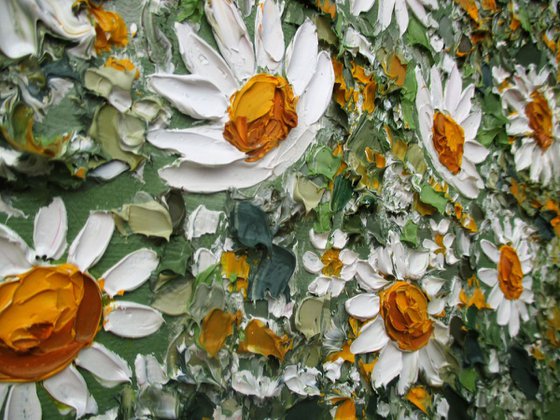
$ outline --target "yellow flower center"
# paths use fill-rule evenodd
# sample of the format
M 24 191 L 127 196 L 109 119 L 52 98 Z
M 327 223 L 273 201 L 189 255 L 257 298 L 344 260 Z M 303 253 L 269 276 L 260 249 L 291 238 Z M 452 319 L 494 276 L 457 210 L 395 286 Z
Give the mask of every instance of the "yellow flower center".
M 463 128 L 449 116 L 437 111 L 434 113 L 433 134 L 433 144 L 438 156 L 439 161 L 443 165 L 455 176 L 461 169 L 464 144 L 465 140 Z
M 59 372 L 71 363 L 80 350 L 92 342 L 98 330 L 102 309 L 101 292 L 95 280 L 70 264 L 47 267 L 34 267 L 28 271 L 0 284 L 0 381 L 19 382 L 38 381 L 49 377 Z
M 284 77 L 265 74 L 257 74 L 247 81 L 243 87 L 232 95 L 228 109 L 229 119 L 224 128 L 224 138 L 239 150 L 247 154 L 247 161 L 252 162 L 260 159 L 287 137 L 292 128 L 296 127 L 298 123 L 298 117 L 296 111 L 297 100 L 294 96 L 291 86 Z
M 339 277 L 342 269 L 343 268 L 343 264 L 339 257 L 340 255 L 340 250 L 331 248 L 325 251 L 321 257 L 321 260 L 323 264 L 322 273 L 323 275 L 331 277 Z
M 427 311 L 428 304 L 426 296 L 418 287 L 403 281 L 398 281 L 387 289 L 381 292 L 380 313 L 384 321 L 387 334 L 398 346 L 402 351 L 415 351 L 425 346 L 428 342 L 432 334 L 433 328 L 433 322 L 429 319 Z
M 517 300 L 521 295 L 523 291 L 523 287 L 522 283 L 523 279 L 523 274 L 521 264 L 519 258 L 515 249 L 509 245 L 505 245 L 500 248 L 500 258 L 498 264 L 498 274 L 499 286 L 507 300 Z
M 525 112 L 529 120 L 529 126 L 533 131 L 533 137 L 535 141 L 542 150 L 545 151 L 551 146 L 553 140 L 552 133 L 552 112 L 545 97 L 539 92 L 535 90 L 531 95 L 532 101 L 527 104 L 525 108 Z

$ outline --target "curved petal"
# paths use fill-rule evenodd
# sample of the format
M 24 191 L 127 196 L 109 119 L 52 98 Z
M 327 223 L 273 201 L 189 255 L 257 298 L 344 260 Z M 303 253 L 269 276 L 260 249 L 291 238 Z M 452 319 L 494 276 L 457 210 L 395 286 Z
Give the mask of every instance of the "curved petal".
M 335 79 L 334 72 L 330 56 L 327 52 L 323 51 L 318 55 L 316 68 L 312 78 L 304 92 L 299 99 L 297 106 L 297 112 L 298 116 L 304 124 L 309 125 L 313 124 L 321 118 L 330 102 Z
M 445 109 L 452 115 L 457 106 L 461 98 L 462 88 L 462 82 L 460 73 L 456 64 L 454 64 L 451 71 L 450 76 L 448 80 L 445 88 L 444 97 L 444 101 Z
M 497 264 L 500 258 L 500 253 L 497 247 L 491 242 L 485 239 L 482 239 L 480 243 L 481 248 L 484 253 L 493 263 Z
M 443 89 L 442 84 L 441 75 L 437 66 L 433 66 L 430 70 L 430 90 L 433 106 L 434 108 L 438 109 L 442 109 L 443 103 Z
M 159 264 L 157 253 L 149 249 L 140 249 L 129 254 L 123 258 L 101 276 L 104 281 L 104 289 L 111 298 L 117 294 L 134 290 L 142 285 L 149 277 Z
M 370 319 L 375 317 L 379 313 L 380 305 L 380 297 L 376 294 L 371 293 L 367 294 L 360 294 L 353 297 L 345 301 L 345 308 L 347 313 L 356 318 L 363 319 Z
M 501 304 L 504 299 L 504 297 L 503 293 L 497 284 L 492 289 L 488 297 L 487 301 L 488 305 L 494 309 L 497 309 Z
M 239 85 L 232 71 L 221 56 L 205 41 L 195 33 L 193 29 L 187 24 L 175 23 L 175 29 L 178 39 L 180 52 L 186 67 L 190 73 L 206 78 L 221 90 L 227 96 L 229 96 L 238 89 Z
M 498 276 L 497 270 L 488 268 L 482 268 L 478 270 L 478 276 L 482 282 L 491 287 L 495 286 L 497 282 L 497 274 Z
M 121 301 L 116 301 L 105 307 L 104 320 L 103 326 L 105 330 L 122 337 L 131 338 L 138 338 L 147 336 L 152 334 L 158 330 L 164 321 L 161 313 L 151 307 L 133 302 Z
M 510 320 L 511 309 L 512 305 L 511 306 L 511 301 L 507 299 L 503 299 L 503 300 L 499 305 L 497 311 L 497 324 L 503 326 L 508 324 Z
M 311 273 L 318 274 L 323 268 L 323 264 L 320 258 L 313 252 L 308 251 L 304 253 L 302 258 L 303 264 L 306 270 Z
M 480 111 L 473 111 L 464 121 L 460 122 L 460 123 L 464 130 L 465 139 L 469 140 L 475 138 L 479 128 L 481 120 L 481 116 L 482 116 Z
M 234 2 L 229 0 L 207 0 L 205 3 L 206 18 L 212 27 L 215 39 L 222 55 L 240 82 L 241 81 L 253 75 L 255 67 L 255 58 L 252 44 L 250 40 L 245 24 Z
M 12 275 L 24 272 L 30 269 L 32 265 L 29 260 L 31 259 L 32 252 L 24 241 L 16 232 L 4 225 L 0 225 L 0 276 L 4 277 L 8 275 Z
M 88 176 L 101 179 L 106 181 L 114 178 L 121 174 L 129 169 L 129 165 L 126 163 L 119 160 L 112 160 L 98 166 L 92 171 L 88 172 Z
M 516 302 L 511 302 L 510 306 L 511 314 L 510 312 L 510 317 L 508 325 L 508 330 L 511 337 L 515 337 L 518 334 L 520 326 L 520 314 L 517 307 Z
M 477 164 L 481 163 L 485 160 L 489 153 L 489 150 L 476 141 L 469 141 L 464 143 L 464 157 L 472 162 L 472 163 Z
M 373 369 L 372 376 L 372 380 L 374 387 L 379 388 L 377 387 L 385 386 L 401 373 L 403 366 L 403 354 L 393 343 L 389 343 L 380 353 L 379 358 Z
M 407 7 L 406 2 L 402 1 L 396 1 L 395 6 L 395 15 L 398 27 L 399 27 L 399 32 L 401 36 L 405 33 L 408 27 L 409 21 L 409 16 Z
M 348 234 L 343 231 L 339 229 L 335 229 L 332 234 L 332 245 L 334 248 L 341 249 L 345 246 L 348 241 Z
M 83 272 L 87 271 L 90 267 L 96 264 L 102 256 L 107 248 L 111 239 L 115 226 L 113 216 L 107 213 L 93 212 L 88 218 L 84 226 L 72 243 L 69 250 L 67 262 L 74 264 Z
M 375 0 L 350 0 L 350 10 L 352 15 L 357 16 L 361 13 L 369 11 L 373 6 L 375 2 Z
M 463 121 L 469 114 L 471 110 L 471 103 L 475 90 L 473 83 L 464 90 L 459 101 L 459 102 L 454 110 L 450 111 L 452 116 L 455 121 Z
M 203 165 L 187 160 L 183 160 L 177 165 L 166 166 L 159 171 L 160 176 L 172 187 L 179 188 L 189 192 L 208 193 L 223 191 L 233 188 L 240 189 L 250 187 L 266 179 L 272 175 L 272 170 L 254 163 L 248 163 L 244 161 L 237 161 L 229 164 L 221 165 Z
M 60 197 L 55 197 L 49 206 L 41 208 L 35 217 L 33 239 L 34 240 L 35 254 L 38 258 L 44 256 L 50 259 L 59 259 L 66 249 L 67 219 L 66 209 L 64 203 Z
M 223 138 L 223 126 L 201 126 L 184 129 L 166 130 L 157 130 L 149 132 L 147 136 L 147 140 L 158 148 L 175 150 L 193 162 L 212 165 L 217 164 L 228 164 L 245 158 L 246 154 L 240 151 Z M 210 149 L 213 153 L 208 153 Z
M 352 343 L 349 350 L 354 354 L 359 354 L 377 351 L 384 347 L 389 342 L 389 338 L 386 334 L 383 319 L 379 316 L 374 320 L 363 325 L 357 338 Z
M 319 276 L 308 285 L 308 292 L 317 296 L 323 296 L 330 292 L 332 293 L 331 286 L 334 279 L 322 276 Z
M 228 104 L 227 98 L 216 85 L 204 77 L 197 75 L 152 74 L 149 79 L 149 86 L 156 92 L 165 98 L 181 112 L 194 118 L 199 119 L 220 119 L 226 115 Z
M 402 353 L 402 369 L 400 374 L 398 383 L 397 388 L 398 393 L 402 395 L 407 391 L 411 384 L 415 383 L 418 379 L 419 359 L 419 351 L 410 352 Z
M 132 375 L 132 371 L 127 362 L 118 355 L 111 351 L 101 344 L 95 342 L 90 346 L 80 351 L 75 361 L 77 365 L 91 372 L 99 381 L 103 385 L 107 387 L 112 387 L 120 383 L 126 382 L 130 382 Z
M 389 282 L 381 276 L 366 262 L 362 261 L 358 261 L 356 268 L 356 275 L 358 282 L 363 289 L 367 291 L 372 291 L 379 290 L 386 286 Z
M 13 384 L 9 392 L 4 412 L 4 419 L 7 420 L 15 419 L 22 420 L 41 420 L 42 416 L 42 411 L 40 402 L 37 396 L 35 383 Z
M 267 155 L 263 160 L 263 165 L 273 168 L 273 173 L 277 176 L 283 173 L 288 168 L 299 160 L 303 155 L 307 149 L 316 138 L 317 129 L 316 124 L 310 127 L 305 125 L 300 125 L 291 130 L 287 138 L 272 152 Z
M 383 30 L 387 29 L 390 24 L 392 20 L 393 11 L 395 4 L 395 0 L 379 0 L 378 21 L 381 25 L 381 29 Z
M 328 244 L 328 242 L 330 235 L 328 232 L 320 233 L 316 233 L 314 229 L 310 229 L 309 233 L 309 237 L 310 241 L 315 248 L 321 250 L 325 250 Z
M 313 76 L 313 72 L 308 70 L 316 68 L 318 54 L 318 38 L 315 24 L 311 20 L 307 19 L 298 29 L 287 49 L 286 54 L 286 74 L 296 96 L 300 96 L 304 91 Z
M 43 381 L 43 386 L 52 397 L 62 403 L 75 409 L 77 418 L 84 416 L 86 414 L 93 414 L 97 413 L 97 405 L 95 401 L 88 391 L 87 384 L 82 376 L 73 365 L 69 365 L 68 367 L 56 375 L 49 378 Z
M 284 42 L 284 36 L 281 24 L 281 17 L 279 8 L 274 0 L 264 0 L 259 3 L 256 14 L 255 21 L 255 45 L 258 67 L 267 68 L 270 72 L 274 73 L 279 70 L 284 56 L 285 45 Z

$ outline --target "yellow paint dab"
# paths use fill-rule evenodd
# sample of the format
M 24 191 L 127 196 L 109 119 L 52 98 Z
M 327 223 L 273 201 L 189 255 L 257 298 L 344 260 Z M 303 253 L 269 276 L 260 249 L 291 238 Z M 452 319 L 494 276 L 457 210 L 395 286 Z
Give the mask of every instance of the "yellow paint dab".
M 245 339 L 239 344 L 238 351 L 243 353 L 247 352 L 275 357 L 281 361 L 283 360 L 286 354 L 293 346 L 293 340 L 286 335 L 280 336 L 276 335 L 271 329 L 267 327 L 265 323 L 257 319 L 253 319 L 248 324 L 245 330 Z
M 356 420 L 356 408 L 354 400 L 351 398 L 345 398 L 342 403 L 338 405 L 334 418 L 336 420 Z
M 414 405 L 426 414 L 428 414 L 428 408 L 432 405 L 431 397 L 424 387 L 420 386 L 412 387 L 407 394 L 406 398 Z
M 216 355 L 223 346 L 226 340 L 233 332 L 233 325 L 238 319 L 238 314 L 234 314 L 226 312 L 217 308 L 209 312 L 203 320 L 201 333 L 199 337 L 199 343 L 207 352 L 211 357 L 215 357 Z

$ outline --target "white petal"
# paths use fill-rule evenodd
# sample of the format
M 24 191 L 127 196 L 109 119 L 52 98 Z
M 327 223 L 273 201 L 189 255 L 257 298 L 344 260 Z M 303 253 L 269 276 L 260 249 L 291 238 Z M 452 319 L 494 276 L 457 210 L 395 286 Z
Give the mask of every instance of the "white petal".
M 410 251 L 410 253 L 406 259 L 406 267 L 405 272 L 407 273 L 406 277 L 410 279 L 418 279 L 422 277 L 426 271 L 428 267 L 429 263 L 429 252 L 420 252 Z
M 529 122 L 524 115 L 525 114 L 520 114 L 517 118 L 511 119 L 507 126 L 507 135 L 518 136 L 529 135 L 532 131 L 528 124 Z
M 422 3 L 417 0 L 406 0 L 408 6 L 414 14 L 420 21 L 424 26 L 428 27 L 431 23 L 423 6 Z
M 319 276 L 308 285 L 308 292 L 317 296 L 323 296 L 330 292 L 331 292 L 331 287 L 333 279 L 323 276 Z
M 358 254 L 348 249 L 344 249 L 340 252 L 339 257 L 342 263 L 347 266 L 354 264 L 357 260 L 358 256 Z
M 350 8 L 352 15 L 357 16 L 361 13 L 369 11 L 373 6 L 375 2 L 375 0 L 350 0 Z
M 515 153 L 514 157 L 517 171 L 523 170 L 527 168 L 531 165 L 532 161 L 533 150 L 536 148 L 536 144 L 533 142 L 525 142 Z
M 92 171 L 88 172 L 88 176 L 101 179 L 106 181 L 114 178 L 121 174 L 129 169 L 129 165 L 126 163 L 119 160 L 112 160 L 98 166 Z
M 311 80 L 298 102 L 297 107 L 297 112 L 298 116 L 304 124 L 311 125 L 318 121 L 325 111 L 330 102 L 335 79 L 334 72 L 330 56 L 327 52 L 323 51 L 318 55 L 316 68 Z
M 241 160 L 246 158 L 246 154 L 240 151 L 223 138 L 223 126 L 201 126 L 184 129 L 164 130 L 164 129 L 152 131 L 148 133 L 147 140 L 158 148 L 175 150 L 192 162 L 209 165 L 220 164 L 226 164 Z
M 441 278 L 433 276 L 427 276 L 422 279 L 422 287 L 428 296 L 432 297 L 436 295 L 442 288 L 446 281 Z
M 385 346 L 380 353 L 379 358 L 373 369 L 372 376 L 372 380 L 374 387 L 379 388 L 377 387 L 385 386 L 401 373 L 403 366 L 403 354 L 392 342 Z
M 304 253 L 302 258 L 303 262 L 305 268 L 308 272 L 316 274 L 320 272 L 323 268 L 323 264 L 320 258 L 312 252 L 308 251 Z
M 442 109 L 443 103 L 443 92 L 441 76 L 439 71 L 437 67 L 433 66 L 430 71 L 430 85 L 432 101 L 433 107 L 437 109 Z
M 467 141 L 464 145 L 464 157 L 472 162 L 472 163 L 477 164 L 481 163 L 485 160 L 489 153 L 489 150 L 476 141 Z
M 7 383 L 0 383 L 0 409 L 3 407 L 5 400 L 9 390 L 10 390 L 11 385 Z
M 445 308 L 445 300 L 440 298 L 435 298 L 437 299 L 434 299 L 429 302 L 427 310 L 428 314 L 432 315 L 436 315 L 442 313 L 442 312 Z
M 504 299 L 504 297 L 503 293 L 497 284 L 492 288 L 492 289 L 488 297 L 487 302 L 489 306 L 495 309 L 497 309 L 501 304 Z
M 510 306 L 510 310 L 511 310 L 509 322 L 508 326 L 508 330 L 511 337 L 515 337 L 518 334 L 520 326 L 520 318 L 519 320 L 520 315 L 517 307 L 516 302 L 512 302 Z
M 55 197 L 49 206 L 41 208 L 38 212 L 35 218 L 33 236 L 36 256 L 40 257 L 45 256 L 50 259 L 59 259 L 64 252 L 66 247 L 67 219 L 66 209 L 64 203 L 60 197 Z
M 475 90 L 473 83 L 464 90 L 462 94 L 459 102 L 457 105 L 456 109 L 451 112 L 453 118 L 457 121 L 462 121 L 470 114 L 472 104 L 471 103 Z
M 4 411 L 4 420 L 10 420 L 14 419 L 23 420 L 41 420 L 42 416 L 42 411 L 40 402 L 37 396 L 35 383 L 13 384 L 9 393 Z
M 185 114 L 197 119 L 219 119 L 225 116 L 228 106 L 228 102 L 226 97 L 215 84 L 202 76 L 194 75 L 154 74 L 150 76 L 149 85 L 153 90 L 168 100 L 180 111 Z
M 415 383 L 418 379 L 419 359 L 419 354 L 418 350 L 413 352 L 402 352 L 402 369 L 399 378 L 397 389 L 399 394 L 402 395 L 407 391 L 411 384 Z
M 12 275 L 25 272 L 32 267 L 29 261 L 31 258 L 31 251 L 27 245 L 19 235 L 11 229 L 4 225 L 0 225 L 0 276 L 4 277 L 8 275 Z
M 315 229 L 310 229 L 309 234 L 309 238 L 314 247 L 320 250 L 325 250 L 327 246 L 330 234 L 328 232 L 322 233 L 317 233 L 313 230 Z
M 132 372 L 126 361 L 118 355 L 111 351 L 101 344 L 95 342 L 89 347 L 82 349 L 75 360 L 77 365 L 89 371 L 105 386 L 111 387 L 124 382 L 130 382 Z
M 497 264 L 500 258 L 500 253 L 495 245 L 489 241 L 485 239 L 484 239 L 480 241 L 481 248 L 486 256 L 493 262 Z
M 503 300 L 498 307 L 497 314 L 497 322 L 498 324 L 503 326 L 508 324 L 510 320 L 511 308 L 511 301 L 507 299 L 503 299 Z
M 184 225 L 185 235 L 189 241 L 194 238 L 198 238 L 204 235 L 217 233 L 216 232 L 224 216 L 224 212 L 210 210 L 203 205 L 200 205 L 190 213 Z
M 335 231 L 333 232 L 331 240 L 332 240 L 332 246 L 337 249 L 342 249 L 346 244 L 348 240 L 348 234 L 339 229 L 335 229 Z
M 281 24 L 281 16 L 279 8 L 275 1 L 271 0 L 264 0 L 259 3 L 256 14 L 255 21 L 255 46 L 257 58 L 257 67 L 266 68 L 272 73 L 278 71 L 283 59 L 285 47 L 284 40 L 284 36 Z
M 406 32 L 409 22 L 409 18 L 407 6 L 404 1 L 396 1 L 395 6 L 395 15 L 398 27 L 399 27 L 399 32 L 401 36 Z
M 340 295 L 340 294 L 343 290 L 346 283 L 346 281 L 336 278 L 332 278 L 330 282 L 330 289 L 329 291 L 332 297 L 336 297 Z
M 89 268 L 97 263 L 104 253 L 110 242 L 114 229 L 114 221 L 112 215 L 107 213 L 93 212 L 88 218 L 84 226 L 72 243 L 69 250 L 68 257 L 68 262 L 74 264 L 83 272 L 87 271 Z
M 354 354 L 359 354 L 377 351 L 384 347 L 389 342 L 389 338 L 386 334 L 383 319 L 379 316 L 374 320 L 363 325 L 357 338 L 352 343 L 349 350 Z
M 168 378 L 163 368 L 154 355 L 145 355 L 137 354 L 134 362 L 136 381 L 141 386 L 153 384 L 162 385 L 168 382 Z
M 497 274 L 498 276 L 497 270 L 493 269 L 486 268 L 483 268 L 479 269 L 477 274 L 481 281 L 482 281 L 487 285 L 491 287 L 495 286 L 497 282 Z
M 274 172 L 274 175 L 279 176 L 288 168 L 300 159 L 311 144 L 315 139 L 318 128 L 316 124 L 309 127 L 304 124 L 301 124 L 290 131 L 289 135 L 285 140 L 281 142 L 279 146 L 263 158 L 263 163 L 268 162 L 267 166 L 273 168 Z
M 356 263 L 348 265 L 344 265 L 341 270 L 339 277 L 346 282 L 352 280 L 356 273 Z
M 393 11 L 395 4 L 395 0 L 379 0 L 378 17 L 378 21 L 381 25 L 381 29 L 384 30 L 390 25 L 392 18 Z
M 375 317 L 379 312 L 380 299 L 378 295 L 370 293 L 371 294 L 360 294 L 346 300 L 345 304 L 346 312 L 350 315 L 356 318 L 363 319 L 370 319 Z
M 233 1 L 226 0 L 213 0 L 205 2 L 205 6 L 206 18 L 212 27 L 216 41 L 222 55 L 229 66 L 239 80 L 243 80 L 253 75 L 255 67 L 255 58 L 252 44 L 250 40 L 246 27 L 240 14 Z
M 426 346 L 418 351 L 419 353 L 419 362 L 420 368 L 424 373 L 428 383 L 433 386 L 441 386 L 443 382 L 439 375 L 439 371 L 446 363 L 445 355 L 440 347 L 435 340 L 430 340 Z
M 452 115 L 455 109 L 456 109 L 461 97 L 462 89 L 462 83 L 461 76 L 458 69 L 457 65 L 455 64 L 452 69 L 448 80 L 446 86 L 444 95 L 445 95 L 444 99 L 445 109 Z
M 187 160 L 183 160 L 177 165 L 166 166 L 159 171 L 160 176 L 172 187 L 179 188 L 189 192 L 208 193 L 223 191 L 233 188 L 240 189 L 250 187 L 266 179 L 272 175 L 272 170 L 268 168 L 260 166 L 256 163 L 250 163 L 243 161 L 237 161 L 229 164 L 221 165 L 203 165 Z
M 286 72 L 288 80 L 292 86 L 295 95 L 300 96 L 308 85 L 314 73 L 309 70 L 314 68 L 315 70 L 318 56 L 318 42 L 317 31 L 314 23 L 311 20 L 307 19 L 298 29 L 287 49 L 286 54 Z
M 164 321 L 161 313 L 150 307 L 133 302 L 121 301 L 115 301 L 110 304 L 109 307 L 105 307 L 104 320 L 104 329 L 122 337 L 133 338 L 145 337 L 154 333 L 160 328 Z
M 77 418 L 84 416 L 86 414 L 97 414 L 97 404 L 90 404 L 93 399 L 89 393 L 86 382 L 82 376 L 73 365 L 69 365 L 68 367 L 56 375 L 49 378 L 43 381 L 43 386 L 52 397 L 62 403 L 75 409 Z
M 208 43 L 198 36 L 188 24 L 175 23 L 175 28 L 178 40 L 181 55 L 186 66 L 190 73 L 204 77 L 216 86 L 228 97 L 238 89 L 238 84 L 236 79 L 231 70 L 224 60 Z
M 373 291 L 378 290 L 386 286 L 389 282 L 377 273 L 368 263 L 360 260 L 357 264 L 356 269 L 357 278 L 358 282 L 363 289 L 369 291 Z
M 468 140 L 475 138 L 481 121 L 481 111 L 474 111 L 463 121 L 460 123 L 464 130 L 465 138 Z
M 111 298 L 117 294 L 134 290 L 139 287 L 147 280 L 158 265 L 159 261 L 157 254 L 153 251 L 149 249 L 140 249 L 129 254 L 122 259 L 102 275 L 104 282 L 104 289 Z

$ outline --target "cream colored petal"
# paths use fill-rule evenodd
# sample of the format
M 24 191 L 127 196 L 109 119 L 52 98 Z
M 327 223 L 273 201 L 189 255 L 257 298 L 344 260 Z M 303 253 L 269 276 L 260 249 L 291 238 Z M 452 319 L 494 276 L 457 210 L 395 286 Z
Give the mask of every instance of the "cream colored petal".
M 314 295 L 319 296 L 323 296 L 330 292 L 332 293 L 331 288 L 333 280 L 334 279 L 322 276 L 319 276 L 308 285 L 308 292 Z
M 328 106 L 331 99 L 335 76 L 330 56 L 327 52 L 323 51 L 318 55 L 316 68 L 311 80 L 299 100 L 297 106 L 297 111 L 298 117 L 302 123 L 309 125 L 313 124 L 321 118 Z
M 50 259 L 59 259 L 66 249 L 67 219 L 66 209 L 64 203 L 60 197 L 55 197 L 49 206 L 41 208 L 38 212 L 35 218 L 33 236 L 36 256 L 41 257 L 45 256 Z
M 149 87 L 166 99 L 181 112 L 194 118 L 199 119 L 219 119 L 225 116 L 228 105 L 228 101 L 226 97 L 214 83 L 202 76 L 194 75 L 154 74 L 149 77 Z
M 452 112 L 452 116 L 454 120 L 460 123 L 469 115 L 472 107 L 472 100 L 475 90 L 473 83 L 464 90 L 458 103 L 456 108 Z
M 286 72 L 288 80 L 292 86 L 295 95 L 299 96 L 303 93 L 314 74 L 309 70 L 316 68 L 318 53 L 318 40 L 316 26 L 311 20 L 307 19 L 298 29 L 286 51 Z
M 443 105 L 443 89 L 442 84 L 441 75 L 437 67 L 433 66 L 430 71 L 430 85 L 432 101 L 434 108 L 438 109 L 442 109 Z
M 101 344 L 94 342 L 92 345 L 81 350 L 75 361 L 77 365 L 89 371 L 99 380 L 101 384 L 107 387 L 113 387 L 120 383 L 131 381 L 132 372 L 127 362 L 117 354 L 111 351 Z
M 499 287 L 500 286 L 496 284 L 492 289 L 488 297 L 487 301 L 488 305 L 492 307 L 493 309 L 497 309 L 500 306 L 504 299 L 504 297 L 503 293 Z
M 436 22 L 433 21 L 428 15 L 423 5 L 420 1 L 416 0 L 406 0 L 407 5 L 413 13 L 420 21 L 425 27 L 435 26 L 436 27 L 438 26 Z
M 318 233 L 313 229 L 309 229 L 309 237 L 310 241 L 316 249 L 323 250 L 325 250 L 327 246 L 330 235 L 328 232 Z
M 480 243 L 481 248 L 486 256 L 494 263 L 496 264 L 499 262 L 500 254 L 498 248 L 491 242 L 485 239 L 483 239 Z
M 490 287 L 494 287 L 496 285 L 497 281 L 497 274 L 498 276 L 497 270 L 488 268 L 483 268 L 479 269 L 477 274 L 481 281 L 482 281 L 487 285 Z
M 258 67 L 267 69 L 272 73 L 276 73 L 280 69 L 285 50 L 284 37 L 281 22 L 281 16 L 279 8 L 277 4 L 274 0 L 261 0 L 257 8 L 255 20 L 255 45 Z
M 104 281 L 104 289 L 110 297 L 120 293 L 134 290 L 142 285 L 150 276 L 159 264 L 159 260 L 157 254 L 153 251 L 149 249 L 140 249 L 129 254 L 123 258 L 101 276 Z
M 350 10 L 352 15 L 357 16 L 361 13 L 369 11 L 373 6 L 375 2 L 375 0 L 350 0 Z
M 510 317 L 508 325 L 508 330 L 511 337 L 515 337 L 518 333 L 520 328 L 520 315 L 517 307 L 516 302 L 511 302 L 510 309 L 511 310 Z
M 445 88 L 444 97 L 444 104 L 445 108 L 451 115 L 455 110 L 460 100 L 462 91 L 462 82 L 460 73 L 456 64 L 454 64 L 451 71 L 450 75 Z
M 402 368 L 397 386 L 397 392 L 402 395 L 409 389 L 410 385 L 416 382 L 418 378 L 419 362 L 419 351 L 415 351 L 411 352 L 402 352 Z
M 87 384 L 82 376 L 73 365 L 70 365 L 59 373 L 43 381 L 43 385 L 47 392 L 56 400 L 76 410 L 76 417 L 79 418 L 87 414 L 97 414 L 97 405 L 88 390 Z
M 499 305 L 497 311 L 497 324 L 503 326 L 508 324 L 510 320 L 511 308 L 511 301 L 507 299 L 503 299 L 503 300 Z
M 101 179 L 106 181 L 114 178 L 121 174 L 129 169 L 129 165 L 121 161 L 117 160 L 112 160 L 97 167 L 93 170 L 88 173 L 88 176 L 95 178 Z
M 430 340 L 426 346 L 418 351 L 419 353 L 419 364 L 420 368 L 424 373 L 427 383 L 433 386 L 441 386 L 443 382 L 439 374 L 441 368 L 447 364 L 444 352 L 441 346 L 434 340 Z
M 403 353 L 390 341 L 381 351 L 377 363 L 376 363 L 372 372 L 372 381 L 375 388 L 378 388 L 382 386 L 386 386 L 390 382 L 396 377 L 401 374 L 403 366 Z
M 359 261 L 356 266 L 356 276 L 359 284 L 361 288 L 367 291 L 372 291 L 379 290 L 386 286 L 389 282 L 377 273 L 368 263 L 363 261 Z
M 108 305 L 105 309 L 103 326 L 105 330 L 121 337 L 132 338 L 139 338 L 148 336 L 154 333 L 160 328 L 164 321 L 161 313 L 148 306 L 133 302 L 121 301 L 114 301 Z
M 487 157 L 489 153 L 489 150 L 476 141 L 469 141 L 464 144 L 464 157 L 472 162 L 472 163 L 477 164 L 482 163 Z
M 109 244 L 114 230 L 114 221 L 112 215 L 107 213 L 93 212 L 88 218 L 84 226 L 72 243 L 69 249 L 68 258 L 68 262 L 77 266 L 82 272 L 86 272 L 90 267 L 96 264 L 103 255 Z
M 386 334 L 383 319 L 379 316 L 374 320 L 363 325 L 357 338 L 352 343 L 349 350 L 354 354 L 360 354 L 378 351 L 384 347 L 389 342 L 389 338 Z
M 393 11 L 395 4 L 395 0 L 379 0 L 378 15 L 378 22 L 381 26 L 382 31 L 383 30 L 387 29 L 390 24 L 392 20 Z
M 41 404 L 37 396 L 35 383 L 22 383 L 12 385 L 6 401 L 6 405 L 4 409 L 4 420 L 10 420 L 14 419 L 21 420 L 42 420 L 42 413 Z
M 313 252 L 308 251 L 304 253 L 302 258 L 303 264 L 305 268 L 308 272 L 316 274 L 320 273 L 323 268 L 323 264 L 320 258 Z
M 366 294 L 359 294 L 345 301 L 345 306 L 346 312 L 353 317 L 364 320 L 367 319 L 371 319 L 378 315 L 380 306 L 380 299 L 378 295 L 371 293 Z
M 406 2 L 397 0 L 395 4 L 395 16 L 397 24 L 399 28 L 399 33 L 402 37 L 406 31 L 408 27 L 409 21 L 409 16 Z
M 179 43 L 180 52 L 186 66 L 190 73 L 198 75 L 205 78 L 210 81 L 222 91 L 228 97 L 238 89 L 239 85 L 231 69 L 224 60 L 209 44 L 196 34 L 189 24 L 185 23 L 175 23 L 175 29 Z
M 480 111 L 473 111 L 461 124 L 462 128 L 463 127 L 466 140 L 470 140 L 475 139 L 480 125 L 482 115 Z
M 32 261 L 32 252 L 23 240 L 15 231 L 4 225 L 0 225 L 0 276 L 3 277 L 24 272 L 30 269 L 32 265 L 29 261 Z
M 201 126 L 184 129 L 164 130 L 155 130 L 148 133 L 147 140 L 155 146 L 162 149 L 168 149 L 176 151 L 187 157 L 189 161 L 207 165 L 226 164 L 241 160 L 246 158 L 246 154 L 240 151 L 223 138 L 223 126 Z

